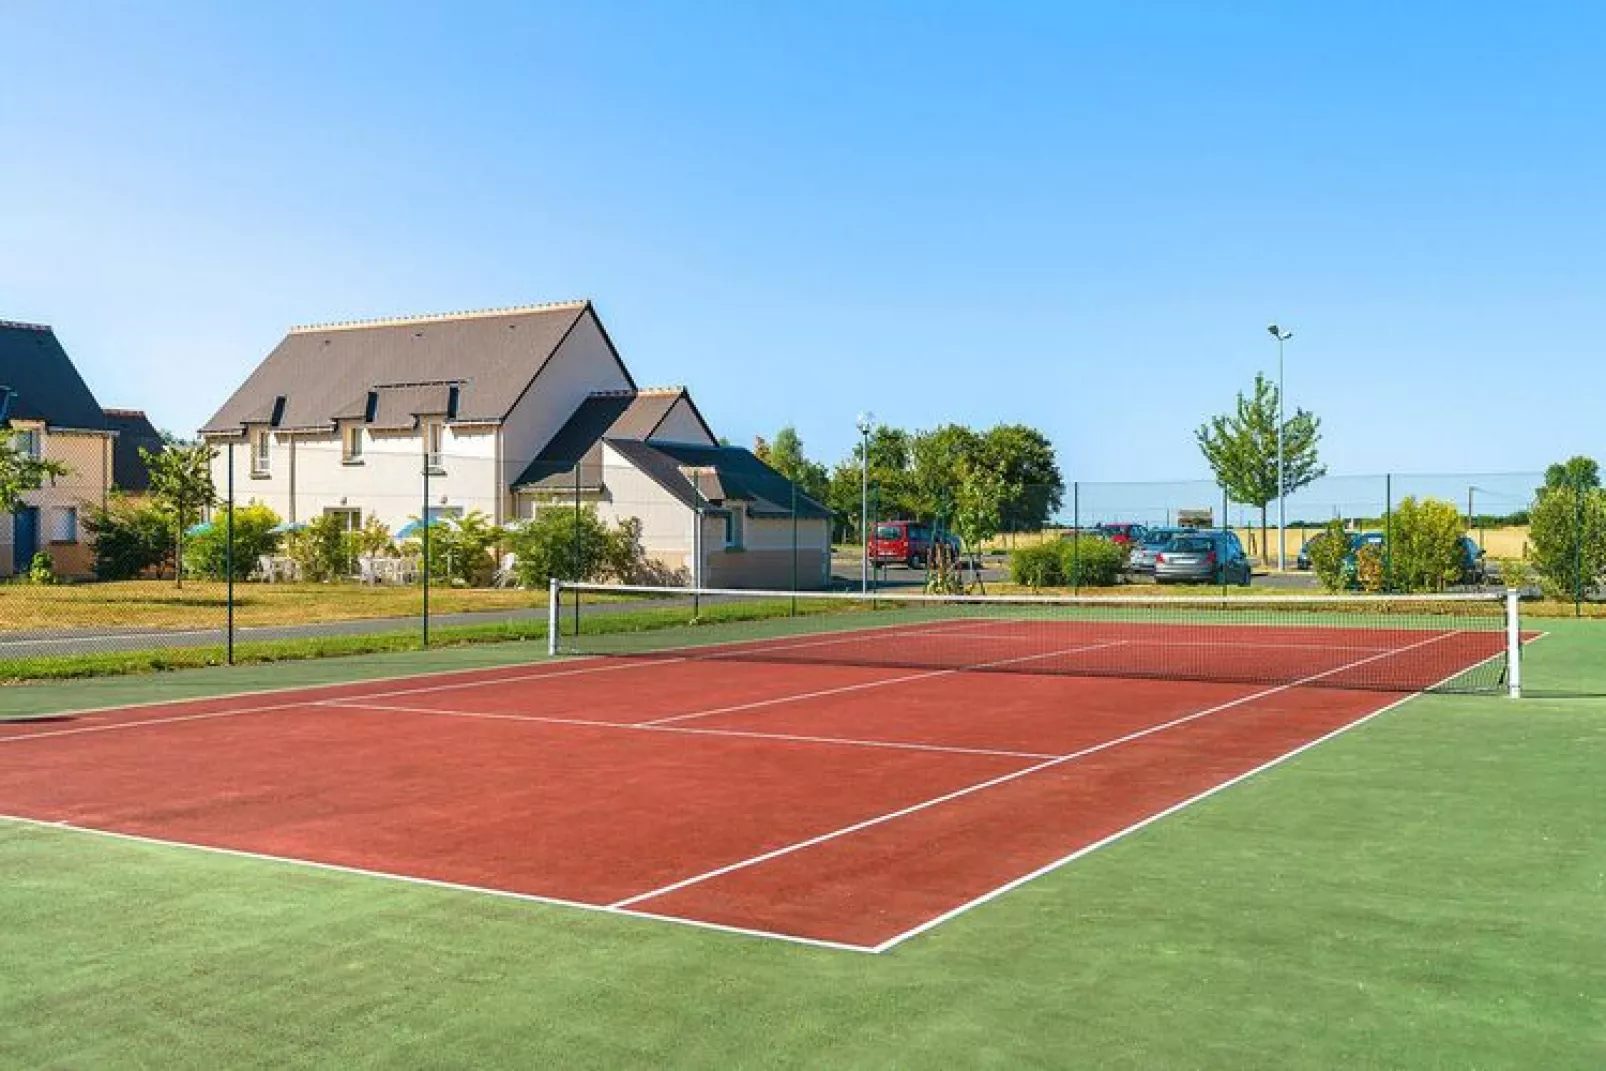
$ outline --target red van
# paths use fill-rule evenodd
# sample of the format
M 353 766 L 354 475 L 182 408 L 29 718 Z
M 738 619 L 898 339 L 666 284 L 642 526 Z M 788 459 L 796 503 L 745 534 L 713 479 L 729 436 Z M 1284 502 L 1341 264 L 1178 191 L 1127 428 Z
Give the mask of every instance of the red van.
M 935 536 L 929 526 L 916 521 L 879 521 L 869 542 L 869 555 L 872 562 L 878 564 L 900 563 L 912 568 L 923 568 L 928 560 Z M 959 541 L 949 533 L 939 537 L 956 556 L 959 551 Z

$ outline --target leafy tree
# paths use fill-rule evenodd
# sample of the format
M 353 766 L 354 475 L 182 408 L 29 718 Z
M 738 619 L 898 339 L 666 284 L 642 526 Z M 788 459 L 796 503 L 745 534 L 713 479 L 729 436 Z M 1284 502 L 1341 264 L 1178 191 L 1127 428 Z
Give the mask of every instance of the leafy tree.
M 1547 595 L 1560 598 L 1575 598 L 1606 574 L 1606 489 L 1586 486 L 1582 489 L 1565 484 L 1541 490 L 1531 513 L 1529 536 L 1531 562 Z
M 915 518 L 924 520 L 953 519 L 965 473 L 981 462 L 981 439 L 968 427 L 956 424 L 944 424 L 930 431 L 918 432 L 910 438 L 910 462 L 907 480 L 911 510 Z
M 497 566 L 492 551 L 506 536 L 504 530 L 493 524 L 486 514 L 478 510 L 472 510 L 450 524 L 436 522 L 430 525 L 430 572 L 432 578 L 460 582 L 473 586 L 482 586 L 488 583 Z
M 359 555 L 376 556 L 387 554 L 394 549 L 394 540 L 389 527 L 376 515 L 370 514 L 361 527 L 352 534 L 352 540 Z
M 1216 416 L 1196 430 L 1197 441 L 1218 482 L 1235 500 L 1260 509 L 1262 546 L 1266 546 L 1268 504 L 1278 497 L 1278 389 L 1263 374 L 1257 374 L 1250 397 L 1239 392 L 1234 413 Z M 1325 475 L 1326 469 L 1319 461 L 1320 420 L 1314 415 L 1300 408 L 1284 422 L 1284 477 L 1282 489 L 1286 495 Z
M 1566 461 L 1552 464 L 1546 468 L 1544 488 L 1540 491 L 1560 488 L 1599 488 L 1601 484 L 1598 464 L 1594 459 L 1584 456 L 1574 456 Z
M 292 533 L 286 544 L 289 556 L 295 561 L 304 579 L 319 582 L 329 581 L 346 574 L 350 569 L 353 549 L 347 538 L 348 534 L 343 516 L 336 514 L 324 514 L 309 521 L 303 531 Z
M 781 428 L 771 444 L 760 438 L 755 445 L 764 447 L 762 452 L 755 447 L 755 453 L 770 466 L 797 485 L 801 493 L 824 503 L 830 478 L 824 466 L 808 459 L 805 454 L 803 444 L 795 429 L 791 425 Z
M 170 445 L 155 454 L 141 447 L 139 452 L 151 475 L 149 488 L 152 499 L 172 515 L 174 522 L 174 545 L 175 579 L 178 587 L 182 587 L 183 542 L 185 533 L 217 499 L 211 466 L 217 452 L 204 442 L 191 445 Z
M 68 474 L 71 470 L 62 462 L 27 455 L 15 446 L 16 431 L 0 425 L 0 513 L 15 513 L 22 507 L 24 495 L 43 486 L 45 482 Z
M 280 516 L 267 506 L 254 503 L 235 508 L 233 530 L 234 538 L 233 571 L 235 579 L 242 580 L 251 574 L 261 556 L 275 553 L 281 541 L 281 534 L 273 530 L 282 522 Z M 185 550 L 186 566 L 191 574 L 218 580 L 225 579 L 228 572 L 228 532 L 227 505 L 210 529 L 191 538 Z
M 162 568 L 170 561 L 174 544 L 172 516 L 158 506 L 114 497 L 106 508 L 98 509 L 86 516 L 83 524 L 91 536 L 95 554 L 95 573 L 100 580 L 123 580 L 137 578 L 148 570 Z
M 1390 524 L 1389 583 L 1394 590 L 1409 592 L 1433 592 L 1442 590 L 1459 579 L 1462 571 L 1462 552 L 1459 541 L 1464 531 L 1465 518 L 1454 504 L 1437 499 L 1408 496 L 1396 505 Z
M 955 501 L 953 526 L 974 564 L 980 546 L 997 535 L 1001 525 L 1004 507 L 1010 496 L 1010 486 L 997 471 L 984 464 L 970 464 L 963 472 Z M 979 584 L 980 570 L 978 562 L 975 569 Z
M 995 468 L 1017 492 L 1005 503 L 1002 516 L 1002 529 L 1010 531 L 1034 531 L 1042 529 L 1050 517 L 1063 503 L 1064 483 L 1051 442 L 1043 433 L 1026 425 L 1008 424 L 994 426 L 981 437 L 980 452 L 985 462 Z

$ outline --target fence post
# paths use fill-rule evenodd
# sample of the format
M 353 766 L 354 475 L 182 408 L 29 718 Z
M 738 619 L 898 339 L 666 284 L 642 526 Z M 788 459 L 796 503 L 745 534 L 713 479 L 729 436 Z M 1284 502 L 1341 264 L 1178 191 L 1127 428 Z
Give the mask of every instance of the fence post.
M 1224 532 L 1232 532 L 1229 513 L 1229 492 L 1224 485 L 1222 489 L 1222 522 L 1221 527 Z M 1221 590 L 1222 598 L 1226 597 L 1227 582 L 1225 565 L 1221 571 Z M 1281 531 L 1279 538 L 1283 538 Z
M 1388 472 L 1385 476 L 1385 532 L 1383 574 L 1383 586 L 1385 592 L 1393 592 L 1392 573 L 1392 474 Z
M 559 579 L 552 575 L 549 579 L 548 600 L 548 656 L 556 656 L 559 652 L 559 638 L 560 606 L 561 592 Z
M 430 641 L 430 609 L 429 605 L 431 576 L 430 472 L 429 437 L 427 429 L 423 437 L 422 505 L 421 520 L 422 526 L 422 647 L 427 649 Z
M 1512 698 L 1521 698 L 1521 660 L 1520 601 L 1519 592 L 1513 588 L 1508 588 L 1506 594 L 1507 653 L 1508 663 L 1508 695 Z
M 1575 617 L 1581 617 L 1581 608 L 1584 590 L 1584 558 L 1583 551 L 1585 540 L 1584 526 L 1586 517 L 1585 504 L 1585 493 L 1586 487 L 1582 474 L 1575 480 L 1575 531 L 1574 535 L 1575 549 L 1574 559 L 1575 571 L 1574 597 L 1575 609 Z
M 798 567 L 798 541 L 799 537 L 798 516 L 797 486 L 796 481 L 791 481 L 791 589 L 792 593 L 790 611 L 790 615 L 795 617 L 797 613 Z
M 582 490 L 581 476 L 583 457 L 576 460 L 574 468 L 574 523 L 573 527 L 574 545 L 572 568 L 574 581 L 578 583 L 585 580 L 583 573 L 582 525 L 581 518 Z M 578 636 L 580 625 L 580 593 L 578 589 L 574 592 L 573 613 L 574 635 Z
M 232 666 L 234 661 L 235 612 L 234 569 L 235 534 L 235 497 L 234 444 L 231 440 L 226 447 L 228 472 L 227 483 L 225 568 L 226 578 L 226 664 Z
M 1080 580 L 1080 550 L 1081 532 L 1079 502 L 1079 481 L 1073 481 L 1073 514 L 1072 537 L 1072 580 L 1073 594 L 1079 594 Z

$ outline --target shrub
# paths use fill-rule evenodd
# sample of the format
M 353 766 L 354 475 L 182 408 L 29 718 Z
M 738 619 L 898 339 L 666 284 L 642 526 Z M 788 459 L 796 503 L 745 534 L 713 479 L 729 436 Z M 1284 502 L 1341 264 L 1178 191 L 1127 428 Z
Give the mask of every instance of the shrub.
M 1597 583 L 1606 571 L 1606 489 L 1562 486 L 1542 489 L 1532 511 L 1530 531 L 1531 561 L 1547 596 L 1572 599 Z
M 1010 561 L 1011 579 L 1013 583 L 1036 589 L 1043 587 L 1064 585 L 1065 575 L 1060 543 L 1045 543 L 1018 548 L 1012 552 Z
M 47 585 L 55 582 L 54 564 L 49 552 L 39 551 L 32 556 L 28 572 L 29 582 L 36 584 Z
M 153 505 L 140 505 L 121 499 L 85 518 L 84 526 L 91 535 L 95 554 L 95 573 L 100 580 L 124 580 L 137 578 L 148 570 L 165 566 L 170 562 L 174 543 L 173 521 L 171 514 Z
M 1355 583 L 1362 591 L 1373 594 L 1383 592 L 1386 587 L 1385 557 L 1383 545 L 1374 543 L 1365 543 L 1356 550 L 1354 556 Z
M 234 508 L 234 540 L 233 573 L 236 580 L 244 579 L 254 570 L 259 558 L 276 552 L 282 536 L 272 530 L 281 523 L 280 515 L 264 505 L 252 504 Z M 208 529 L 190 538 L 185 547 L 185 567 L 190 574 L 216 580 L 225 579 L 228 566 L 228 531 L 226 505 Z
M 1118 584 L 1127 565 L 1127 551 L 1113 541 L 1093 536 L 1079 536 L 1074 539 L 1063 541 L 1058 545 L 1063 581 L 1071 586 L 1104 587 Z
M 503 529 L 491 523 L 489 517 L 481 511 L 472 510 L 452 523 L 433 523 L 430 527 L 430 574 L 432 578 L 463 583 L 472 586 L 483 586 L 489 582 L 497 565 L 492 550 L 507 537 Z
M 1309 555 L 1312 568 L 1324 589 L 1330 592 L 1338 592 L 1347 588 L 1351 579 L 1348 561 L 1351 547 L 1351 541 L 1342 521 L 1333 520 L 1309 544 Z
M 522 587 L 545 587 L 550 578 L 597 580 L 614 579 L 624 582 L 665 579 L 665 572 L 647 559 L 641 543 L 641 523 L 630 517 L 611 528 L 603 522 L 592 506 L 584 506 L 577 515 L 573 508 L 552 508 L 539 510 L 536 517 L 513 532 L 508 539 L 517 558 L 516 572 Z
M 1390 527 L 1390 546 L 1389 579 L 1392 590 L 1412 593 L 1441 591 L 1461 578 L 1463 554 L 1459 542 L 1464 530 L 1464 518 L 1455 505 L 1441 500 L 1408 496 L 1401 501 L 1393 512 Z
M 298 565 L 304 578 L 313 581 L 327 581 L 345 574 L 351 570 L 356 548 L 348 537 L 343 518 L 335 514 L 324 514 L 311 521 L 303 531 L 293 534 L 288 541 L 288 554 Z

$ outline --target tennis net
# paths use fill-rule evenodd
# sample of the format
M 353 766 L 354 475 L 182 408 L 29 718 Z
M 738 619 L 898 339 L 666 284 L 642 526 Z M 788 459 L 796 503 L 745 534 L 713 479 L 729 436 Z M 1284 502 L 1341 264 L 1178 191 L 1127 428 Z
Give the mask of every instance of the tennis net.
M 1519 682 L 1520 636 L 1515 598 L 1500 593 L 1415 596 L 1144 597 L 952 596 L 698 589 L 553 582 L 550 595 L 550 642 L 553 653 L 735 662 L 849 665 L 914 669 L 1185 680 L 1415 692 L 1512 692 Z

